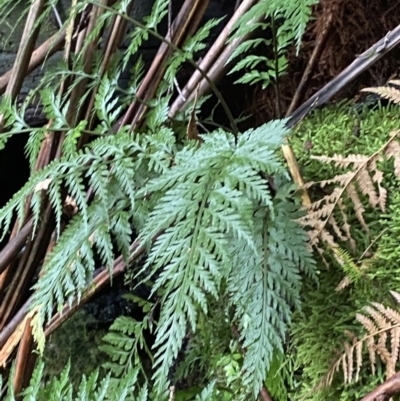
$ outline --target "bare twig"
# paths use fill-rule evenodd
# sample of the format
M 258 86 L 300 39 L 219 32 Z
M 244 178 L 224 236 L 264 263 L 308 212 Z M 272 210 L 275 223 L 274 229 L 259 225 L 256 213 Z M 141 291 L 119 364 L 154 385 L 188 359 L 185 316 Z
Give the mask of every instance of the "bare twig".
M 355 59 L 352 63 L 320 90 L 293 112 L 287 124 L 288 127 L 292 127 L 296 125 L 310 112 L 314 109 L 324 104 L 328 101 L 350 82 L 353 80 L 370 67 L 390 51 L 394 49 L 400 42 L 400 24 L 394 30 L 390 32 L 384 37 Z
M 199 68 L 210 76 L 210 70 L 212 66 L 216 70 L 222 69 L 224 65 L 231 53 L 217 61 L 224 50 L 225 45 L 233 26 L 244 13 L 249 10 L 252 5 L 257 2 L 255 0 L 245 0 L 236 11 L 213 44 L 205 56 L 199 64 Z M 182 110 L 190 101 L 194 99 L 194 92 L 197 87 L 199 82 L 202 81 L 203 77 L 200 71 L 196 70 L 192 75 L 182 91 L 183 96 L 179 96 L 174 102 L 170 108 L 168 116 L 173 117 L 178 110 Z M 233 50 L 238 43 L 235 43 L 235 46 L 231 46 Z M 200 94 L 204 92 L 200 87 Z M 207 82 L 201 85 L 207 86 Z
M 360 400 L 361 401 L 387 401 L 396 394 L 400 393 L 400 372 L 399 371 L 375 389 Z
M 25 302 L 25 303 L 13 317 L 12 319 L 7 325 L 0 333 L 0 350 L 6 342 L 10 337 L 17 327 L 23 320 L 27 314 L 31 299 L 30 299 Z
M 9 241 L 5 247 L 1 250 L 0 255 L 0 273 L 2 273 L 7 267 L 23 247 L 33 226 L 33 219 L 30 219 L 22 228 L 14 238 Z
M 323 26 L 322 32 L 318 35 L 317 39 L 317 43 L 309 60 L 306 68 L 302 76 L 300 83 L 297 88 L 296 92 L 287 111 L 287 116 L 289 116 L 300 104 L 303 98 L 309 80 L 315 69 L 321 55 L 324 49 L 325 44 L 332 26 L 333 18 L 333 11 L 330 7 L 326 13 L 326 17 Z M 322 15 L 325 17 L 325 14 Z

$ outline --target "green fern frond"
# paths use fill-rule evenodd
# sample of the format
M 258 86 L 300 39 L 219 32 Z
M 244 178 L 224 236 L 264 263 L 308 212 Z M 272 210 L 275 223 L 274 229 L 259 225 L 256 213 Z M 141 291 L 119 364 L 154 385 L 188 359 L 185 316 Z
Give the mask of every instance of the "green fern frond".
M 144 334 L 145 331 L 151 329 L 151 325 L 147 316 L 141 322 L 129 317 L 122 316 L 117 318 L 110 328 L 110 332 L 102 339 L 106 343 L 98 348 L 110 356 L 111 362 L 107 362 L 102 366 L 107 370 L 112 372 L 117 377 L 122 377 L 130 370 L 134 368 L 139 368 L 144 372 L 141 360 L 139 356 L 139 351 L 144 350 L 152 362 L 153 357 L 148 347 Z
M 41 400 L 52 401 L 62 400 L 63 401 L 71 401 L 75 400 L 86 401 L 123 401 L 127 400 L 140 401 L 148 401 L 148 396 L 147 387 L 143 386 L 137 393 L 137 397 L 133 395 L 133 391 L 137 384 L 138 369 L 132 369 L 128 370 L 123 378 L 118 381 L 112 378 L 109 374 L 99 381 L 99 371 L 95 370 L 88 378 L 84 375 L 76 392 L 74 392 L 69 376 L 71 367 L 69 362 L 65 367 L 59 377 L 53 377 L 49 383 L 43 384 L 44 363 L 40 360 L 33 372 L 29 385 L 18 398 L 27 401 L 37 401 Z M 9 377 L 8 390 L 3 401 L 14 401 L 17 399 L 13 391 L 12 380 L 14 376 L 14 370 L 13 368 Z
M 307 23 L 311 20 L 312 5 L 318 4 L 319 0 L 303 0 L 295 2 L 290 0 L 278 1 L 273 1 L 261 0 L 251 7 L 237 22 L 234 26 L 232 35 L 230 40 L 245 36 L 256 29 L 260 29 L 264 30 L 271 27 L 269 20 L 282 21 L 277 29 L 276 36 L 276 44 L 272 40 L 262 39 L 248 39 L 238 46 L 232 54 L 229 60 L 230 61 L 238 57 L 247 52 L 251 48 L 255 48 L 262 44 L 267 46 L 274 45 L 275 60 L 270 60 L 264 56 L 247 55 L 234 66 L 230 73 L 237 71 L 247 70 L 235 83 L 251 84 L 262 82 L 264 89 L 272 80 L 276 80 L 286 69 L 288 64 L 285 54 L 290 44 L 294 42 L 299 52 L 302 37 L 305 31 Z
M 279 189 L 274 201 L 274 216 L 265 208 L 259 208 L 255 214 L 254 238 L 257 251 L 256 253 L 244 243 L 239 241 L 232 242 L 233 266 L 228 283 L 228 289 L 231 296 L 231 304 L 236 307 L 236 313 L 243 342 L 243 346 L 247 349 L 243 365 L 243 383 L 253 389 L 254 397 L 258 393 L 268 371 L 274 355 L 277 350 L 283 352 L 284 337 L 286 332 L 286 325 L 291 322 L 292 307 L 299 309 L 300 305 L 301 271 L 315 278 L 314 263 L 306 248 L 307 238 L 304 232 L 294 221 L 298 215 L 297 206 L 290 200 L 290 187 L 284 186 Z
M 230 252 L 229 241 L 238 241 L 247 246 L 256 257 L 260 257 L 260 248 L 254 244 L 253 223 L 256 204 L 271 212 L 275 206 L 268 187 L 256 174 L 261 171 L 268 173 L 286 173 L 275 151 L 281 144 L 286 133 L 283 121 L 274 121 L 255 130 L 251 130 L 239 136 L 236 142 L 232 136 L 221 131 L 204 136 L 201 148 L 191 146 L 184 148 L 176 154 L 174 166 L 163 175 L 150 181 L 145 190 L 151 192 L 162 191 L 163 195 L 152 212 L 140 236 L 146 243 L 159 231 L 164 230 L 152 247 L 144 269 L 149 269 L 157 278 L 152 291 L 162 290 L 162 308 L 157 332 L 155 362 L 157 369 L 154 375 L 158 391 L 165 387 L 164 381 L 168 374 L 168 370 L 180 349 L 188 325 L 195 331 L 199 308 L 206 314 L 208 309 L 207 293 L 217 297 L 221 279 L 228 276 L 233 266 Z M 287 263 L 300 264 L 300 268 L 306 269 L 309 261 L 305 248 L 306 238 L 300 227 L 290 222 L 289 217 L 281 223 L 294 229 L 296 244 L 284 237 L 288 233 L 271 232 L 271 237 L 279 238 L 282 242 L 271 242 L 271 248 L 281 250 Z M 280 286 L 276 290 L 292 300 L 290 289 L 277 279 Z M 298 280 L 298 270 L 288 270 L 288 281 Z M 287 210 L 279 211 L 279 218 L 284 218 L 291 208 L 283 202 Z M 277 344 L 275 336 L 272 340 L 272 347 Z M 275 268 L 282 274 L 280 265 Z M 300 233 L 300 239 L 295 236 Z
M 133 30 L 127 35 L 127 42 L 130 44 L 124 53 L 123 60 L 123 68 L 126 68 L 132 56 L 132 55 L 136 54 L 139 48 L 144 41 L 148 40 L 149 36 L 149 32 L 145 29 L 143 29 L 139 26 L 135 26 Z M 169 0 L 155 0 L 152 10 L 151 14 L 143 19 L 146 27 L 150 29 L 156 30 L 157 26 L 163 19 L 168 12 Z

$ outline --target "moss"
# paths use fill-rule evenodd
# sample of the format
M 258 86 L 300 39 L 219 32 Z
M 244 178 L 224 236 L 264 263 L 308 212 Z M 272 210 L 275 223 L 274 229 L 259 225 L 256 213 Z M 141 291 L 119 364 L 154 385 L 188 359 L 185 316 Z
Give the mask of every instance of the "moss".
M 71 370 L 70 377 L 75 388 L 79 383 L 84 373 L 87 376 L 95 369 L 107 360 L 107 356 L 97 348 L 107 331 L 106 329 L 95 330 L 91 328 L 96 322 L 94 318 L 87 314 L 83 309 L 77 312 L 53 333 L 47 343 L 44 355 L 45 365 L 45 376 L 46 381 L 57 375 L 59 375 L 67 363 L 70 358 L 71 362 Z

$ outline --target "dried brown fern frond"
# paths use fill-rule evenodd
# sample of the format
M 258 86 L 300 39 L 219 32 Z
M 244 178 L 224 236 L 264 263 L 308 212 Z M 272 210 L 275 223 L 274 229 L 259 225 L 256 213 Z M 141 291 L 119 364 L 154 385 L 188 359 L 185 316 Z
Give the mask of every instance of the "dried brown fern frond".
M 362 92 L 368 92 L 375 93 L 386 99 L 388 99 L 397 104 L 400 104 L 400 89 L 394 86 L 382 86 L 378 87 L 371 87 L 362 89 Z M 390 83 L 388 84 L 396 85 L 400 86 L 400 80 L 393 80 L 388 82 Z
M 356 315 L 357 320 L 361 323 L 367 332 L 362 338 L 358 338 L 354 333 L 347 331 L 345 333 L 349 338 L 350 341 L 343 342 L 344 352 L 334 362 L 324 377 L 317 386 L 319 388 L 329 386 L 332 382 L 335 373 L 341 369 L 344 376 L 344 383 L 348 384 L 353 381 L 358 381 L 361 369 L 366 358 L 365 353 L 363 356 L 363 350 L 367 351 L 372 374 L 375 374 L 375 368 L 378 357 L 386 367 L 386 374 L 387 378 L 391 377 L 395 372 L 395 368 L 399 358 L 400 340 L 400 313 L 396 310 L 378 303 L 372 303 L 371 306 L 364 307 L 364 314 L 360 313 Z M 396 301 L 400 305 L 400 294 L 390 291 Z
M 326 243 L 331 249 L 339 248 L 338 242 L 346 242 L 353 251 L 357 246 L 351 235 L 349 220 L 344 200 L 350 201 L 357 220 L 366 233 L 369 234 L 369 228 L 364 218 L 365 208 L 360 196 L 364 195 L 368 200 L 369 205 L 373 208 L 378 208 L 384 213 L 387 199 L 387 191 L 382 185 L 384 174 L 378 167 L 378 162 L 385 158 L 394 160 L 394 174 L 400 178 L 400 145 L 398 141 L 400 131 L 391 132 L 391 138 L 376 152 L 370 156 L 354 154 L 345 157 L 336 154 L 332 157 L 322 156 L 311 156 L 324 163 L 332 163 L 337 167 L 351 169 L 345 173 L 337 175 L 331 179 L 316 182 L 312 181 L 307 183 L 306 187 L 317 185 L 324 187 L 328 185 L 335 185 L 331 193 L 305 207 L 307 214 L 299 219 L 300 224 L 309 227 L 310 244 L 316 248 L 320 254 L 324 253 L 319 243 Z M 339 215 L 341 223 L 337 222 Z

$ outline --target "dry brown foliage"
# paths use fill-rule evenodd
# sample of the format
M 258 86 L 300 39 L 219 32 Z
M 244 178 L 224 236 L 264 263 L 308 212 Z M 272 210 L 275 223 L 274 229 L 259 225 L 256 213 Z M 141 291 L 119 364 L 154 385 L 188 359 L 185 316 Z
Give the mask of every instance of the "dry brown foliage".
M 320 387 L 329 386 L 332 382 L 335 372 L 341 368 L 343 371 L 345 385 L 353 381 L 358 381 L 361 368 L 366 358 L 364 350 L 368 351 L 368 357 L 373 375 L 375 374 L 376 362 L 378 357 L 386 367 L 386 376 L 388 378 L 395 374 L 395 367 L 399 357 L 400 339 L 400 313 L 396 310 L 375 302 L 364 308 L 364 314 L 359 313 L 355 316 L 368 333 L 359 339 L 353 332 L 346 332 L 349 341 L 344 342 L 344 352 L 332 365 L 328 372 L 320 383 Z M 400 295 L 396 292 L 390 291 L 397 303 L 400 303 Z
M 305 207 L 307 214 L 299 219 L 300 224 L 309 228 L 310 243 L 321 255 L 323 251 L 322 246 L 325 242 L 331 249 L 339 248 L 339 242 L 344 242 L 354 251 L 356 247 L 356 243 L 351 234 L 351 226 L 349 222 L 347 209 L 345 203 L 351 203 L 357 219 L 363 229 L 369 234 L 369 228 L 364 218 L 365 207 L 362 200 L 362 195 L 372 208 L 378 208 L 384 213 L 387 199 L 387 191 L 382 185 L 384 174 L 378 167 L 378 163 L 385 158 L 394 160 L 394 174 L 400 178 L 400 145 L 398 141 L 400 131 L 395 131 L 390 134 L 390 139 L 376 152 L 370 156 L 355 154 L 347 156 L 335 155 L 331 157 L 324 156 L 312 157 L 324 163 L 333 163 L 337 167 L 350 169 L 346 173 L 337 175 L 331 179 L 318 182 L 308 182 L 304 187 L 308 188 L 314 185 L 318 185 L 323 188 L 328 185 L 334 185 L 333 191 L 322 198 Z
M 366 92 L 368 92 L 375 93 L 386 99 L 390 100 L 396 104 L 400 104 L 400 89 L 396 86 L 400 86 L 400 80 L 392 80 L 388 82 L 389 86 L 383 86 L 375 87 L 365 88 L 361 91 Z M 397 85 L 395 86 L 390 86 L 391 85 Z

